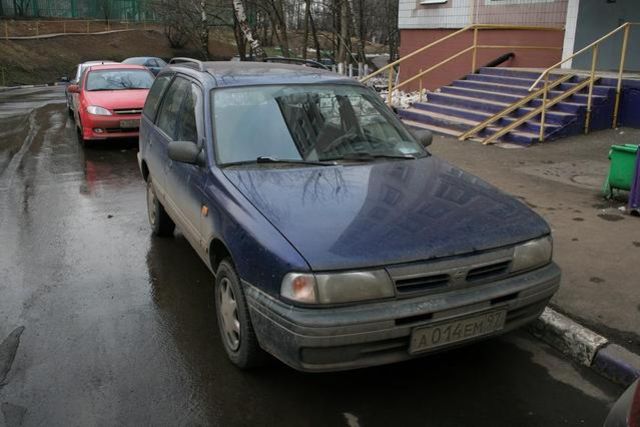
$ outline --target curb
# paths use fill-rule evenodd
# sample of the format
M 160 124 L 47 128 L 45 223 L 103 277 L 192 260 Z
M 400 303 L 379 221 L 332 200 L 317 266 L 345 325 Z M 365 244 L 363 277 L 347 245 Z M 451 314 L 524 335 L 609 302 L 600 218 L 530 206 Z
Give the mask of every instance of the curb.
M 61 84 L 55 83 L 53 85 L 45 84 L 36 84 L 28 85 L 8 86 L 0 86 L 0 91 L 7 91 L 17 89 L 35 88 L 44 87 L 54 86 L 58 86 Z
M 573 360 L 592 369 L 612 381 L 625 387 L 629 386 L 636 379 L 640 377 L 640 356 L 618 345 L 609 342 L 609 340 L 548 307 L 547 307 L 539 318 L 528 327 L 529 331 L 535 336 L 568 356 Z

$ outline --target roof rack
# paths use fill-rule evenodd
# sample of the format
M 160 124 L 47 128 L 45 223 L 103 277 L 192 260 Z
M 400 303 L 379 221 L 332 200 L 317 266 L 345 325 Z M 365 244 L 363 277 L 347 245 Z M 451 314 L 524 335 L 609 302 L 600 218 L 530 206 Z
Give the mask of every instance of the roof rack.
M 323 64 L 313 60 L 308 59 L 294 58 L 290 58 L 278 56 L 279 57 L 268 57 L 263 59 L 263 62 L 298 64 L 320 69 L 329 70 L 329 68 Z
M 198 70 L 203 72 L 206 71 L 205 67 L 203 62 L 196 59 L 185 57 L 175 57 L 175 58 L 170 59 L 169 64 L 181 64 L 186 63 L 195 64 L 198 68 Z

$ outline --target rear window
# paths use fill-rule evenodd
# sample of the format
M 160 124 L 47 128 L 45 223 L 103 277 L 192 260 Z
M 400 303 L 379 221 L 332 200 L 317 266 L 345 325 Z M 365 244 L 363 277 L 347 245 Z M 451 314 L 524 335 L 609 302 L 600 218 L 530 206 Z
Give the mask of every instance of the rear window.
M 149 89 L 153 83 L 154 78 L 148 71 L 144 70 L 102 70 L 90 71 L 87 77 L 85 87 L 86 91 L 116 90 L 139 89 Z

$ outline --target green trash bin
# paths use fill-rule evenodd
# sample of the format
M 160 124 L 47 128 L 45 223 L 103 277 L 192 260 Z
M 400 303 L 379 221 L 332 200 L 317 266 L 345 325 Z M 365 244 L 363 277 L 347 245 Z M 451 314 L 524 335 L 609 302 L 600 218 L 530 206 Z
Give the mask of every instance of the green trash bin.
M 608 176 L 603 189 L 606 194 L 611 195 L 614 189 L 624 190 L 629 191 L 635 175 L 636 158 L 638 151 L 638 145 L 630 144 L 612 145 L 608 157 L 610 160 L 610 168 Z

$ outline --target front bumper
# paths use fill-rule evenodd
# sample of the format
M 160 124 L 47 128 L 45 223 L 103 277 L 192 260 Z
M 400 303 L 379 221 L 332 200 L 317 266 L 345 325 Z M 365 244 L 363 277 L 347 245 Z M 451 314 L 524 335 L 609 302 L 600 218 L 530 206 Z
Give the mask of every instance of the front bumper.
M 139 133 L 140 114 L 124 115 L 119 115 L 115 114 L 110 116 L 92 115 L 87 113 L 82 118 L 83 138 L 89 140 L 101 140 L 115 138 L 133 138 L 138 137 Z M 138 121 L 137 127 L 121 127 L 122 123 L 128 121 Z M 96 132 L 96 129 L 101 129 L 101 132 Z
M 536 319 L 559 287 L 560 271 L 554 263 L 534 271 L 479 286 L 405 299 L 400 299 L 333 308 L 306 308 L 291 306 L 266 294 L 255 287 L 245 282 L 244 287 L 254 328 L 261 347 L 288 365 L 298 370 L 314 372 L 344 370 L 398 362 L 508 332 Z M 454 320 L 504 308 L 507 312 L 504 330 L 414 355 L 409 353 L 410 334 L 414 328 L 449 320 Z

